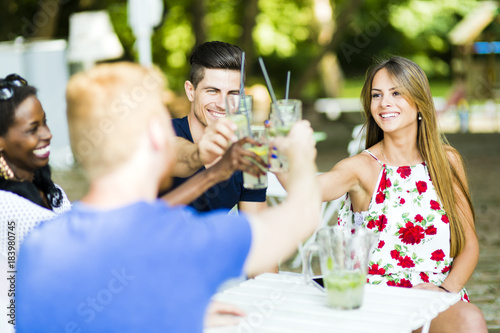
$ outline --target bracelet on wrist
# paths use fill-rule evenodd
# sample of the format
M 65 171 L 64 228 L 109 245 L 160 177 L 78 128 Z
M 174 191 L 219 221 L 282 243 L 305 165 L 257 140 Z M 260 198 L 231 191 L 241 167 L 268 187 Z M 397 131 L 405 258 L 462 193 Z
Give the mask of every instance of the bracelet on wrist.
M 450 293 L 450 291 L 444 287 L 440 285 L 440 286 L 437 287 L 443 290 L 448 293 Z

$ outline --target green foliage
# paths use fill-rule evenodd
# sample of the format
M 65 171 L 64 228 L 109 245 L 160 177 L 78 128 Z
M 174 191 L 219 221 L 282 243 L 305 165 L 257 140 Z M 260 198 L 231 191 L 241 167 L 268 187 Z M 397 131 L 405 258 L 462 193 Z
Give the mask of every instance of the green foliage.
M 168 10 L 167 19 L 160 29 L 154 34 L 153 43 L 154 55 L 153 59 L 155 64 L 159 65 L 167 75 L 170 87 L 179 91 L 181 91 L 185 80 L 187 79 L 188 67 L 188 60 L 189 54 L 194 46 L 195 42 L 191 25 L 186 8 L 182 5 L 172 5 Z
M 435 40 L 432 44 L 439 47 L 441 52 L 446 43 L 441 42 L 437 42 L 437 39 L 447 34 L 452 26 L 456 24 L 457 20 L 456 15 L 464 15 L 472 9 L 477 3 L 476 1 L 466 0 L 428 1 L 416 0 L 412 0 L 403 5 L 393 5 L 389 7 L 391 13 L 390 18 L 391 25 L 411 39 L 416 39 L 420 37 L 434 36 Z
M 133 46 L 135 42 L 135 37 L 131 29 L 128 24 L 127 19 L 127 8 L 126 3 L 114 3 L 107 8 L 115 31 L 119 38 L 123 46 L 126 51 L 132 58 L 136 57 Z
M 39 10 L 38 5 L 38 0 L 25 0 L 21 1 L 7 0 L 3 0 L 0 5 L 2 9 L 0 12 L 0 41 L 12 40 L 19 36 L 33 37 L 36 32 L 37 26 L 38 25 L 33 23 Z
M 242 45 L 249 54 L 253 54 L 247 72 L 247 84 L 265 83 L 257 61 L 257 56 L 263 56 L 277 95 L 283 96 L 287 71 L 292 70 L 291 90 L 303 74 L 323 50 L 318 41 L 319 26 L 315 14 L 315 5 L 319 0 L 163 0 L 167 13 L 163 24 L 156 29 L 152 38 L 153 60 L 167 75 L 170 88 L 182 93 L 183 83 L 189 72 L 188 58 L 194 45 L 202 41 L 195 39 L 218 40 L 241 45 L 245 30 L 248 25 L 248 5 L 256 1 L 258 7 L 252 32 L 253 45 Z M 354 12 L 348 26 L 340 32 L 341 46 L 334 50 L 347 80 L 342 95 L 358 97 L 365 71 L 374 59 L 396 54 L 410 58 L 419 64 L 431 79 L 449 80 L 451 51 L 447 35 L 454 25 L 477 5 L 479 0 L 458 0 L 436 1 L 410 0 L 364 0 Z M 77 0 L 62 5 L 59 15 L 56 36 L 67 37 L 67 24 L 69 15 L 75 11 L 108 9 L 114 28 L 126 51 L 125 59 L 136 60 L 135 38 L 127 23 L 127 0 Z M 2 0 L 0 40 L 11 40 L 12 36 L 25 34 L 27 22 L 33 22 L 35 16 L 41 9 L 41 0 Z M 316 98 L 324 92 L 321 81 L 316 77 L 306 85 L 302 92 L 303 98 Z M 329 0 L 336 17 L 344 7 L 351 5 L 352 0 Z M 440 87 L 438 95 L 445 93 Z M 321 4 L 328 6 L 328 1 Z
M 359 78 L 355 79 L 348 79 L 344 81 L 344 85 L 341 98 L 342 97 L 349 98 L 360 98 L 361 92 L 364 82 L 364 78 Z
M 214 0 L 210 1 L 207 1 L 207 14 L 206 16 L 207 30 L 209 34 L 209 40 L 223 40 L 229 43 L 236 43 L 239 37 L 242 35 L 243 31 L 241 23 L 239 19 L 238 10 L 238 6 L 241 7 L 242 2 L 218 0 Z
M 299 44 L 307 40 L 311 37 L 310 25 L 314 18 L 311 6 L 313 1 L 301 1 L 300 3 L 292 1 L 268 0 L 259 2 L 260 13 L 257 17 L 257 25 L 253 33 L 255 43 L 260 54 L 264 56 L 268 56 L 274 53 L 280 58 L 288 58 L 296 55 L 301 51 L 298 50 Z
M 409 56 L 412 60 L 419 64 L 430 77 L 446 77 L 450 75 L 451 71 L 447 59 L 442 59 L 442 55 L 450 52 L 450 46 L 447 39 L 447 35 L 453 26 L 458 23 L 458 16 L 464 15 L 474 7 L 477 3 L 476 1 L 466 0 L 430 1 L 412 0 L 405 4 L 397 6 L 395 5 L 389 7 L 390 11 L 390 15 L 389 19 L 392 26 L 404 35 L 404 37 L 411 41 L 418 41 L 417 45 L 420 50 L 413 48 L 409 49 L 413 54 Z

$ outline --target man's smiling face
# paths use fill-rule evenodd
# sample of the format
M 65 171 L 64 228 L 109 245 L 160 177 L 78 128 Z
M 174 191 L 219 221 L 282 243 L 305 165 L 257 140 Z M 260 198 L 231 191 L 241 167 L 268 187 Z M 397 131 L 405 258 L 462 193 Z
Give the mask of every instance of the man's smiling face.
M 195 89 L 190 81 L 186 81 L 185 87 L 188 98 L 192 104 L 191 112 L 193 112 L 197 121 L 206 127 L 212 122 L 222 117 L 226 117 L 226 109 L 225 100 L 227 95 L 239 93 L 240 85 L 240 71 L 221 69 L 205 69 L 204 76 Z

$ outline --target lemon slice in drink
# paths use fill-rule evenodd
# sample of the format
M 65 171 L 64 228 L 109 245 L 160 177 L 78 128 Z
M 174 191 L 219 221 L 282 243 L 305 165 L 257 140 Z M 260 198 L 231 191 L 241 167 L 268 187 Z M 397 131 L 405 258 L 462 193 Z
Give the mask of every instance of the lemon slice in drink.
M 248 150 L 254 153 L 260 157 L 265 160 L 267 159 L 268 151 L 268 147 L 264 145 L 260 146 L 253 146 L 248 148 Z
M 261 158 L 266 163 L 268 163 L 268 147 L 267 145 L 263 145 L 261 146 L 252 146 L 247 148 L 247 150 L 252 152 L 254 153 Z M 253 163 L 255 163 L 262 171 L 266 172 L 268 170 L 262 166 L 262 165 L 258 163 L 253 159 L 251 159 Z

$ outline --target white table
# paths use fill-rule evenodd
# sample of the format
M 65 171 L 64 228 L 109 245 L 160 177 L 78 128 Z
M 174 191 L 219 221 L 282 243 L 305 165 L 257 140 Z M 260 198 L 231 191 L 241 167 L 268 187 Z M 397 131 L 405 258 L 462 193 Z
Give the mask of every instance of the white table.
M 236 305 L 245 311 L 247 315 L 238 326 L 206 329 L 204 333 L 214 333 L 285 332 L 289 333 L 300 332 L 365 332 L 404 333 L 422 327 L 424 333 L 428 331 L 431 319 L 435 318 L 439 312 L 443 311 L 460 300 L 459 294 L 410 289 L 397 287 L 366 285 L 362 308 L 355 310 L 335 310 L 327 307 L 325 294 L 317 288 L 304 282 L 302 275 L 293 273 L 283 273 L 277 274 L 265 273 L 215 295 L 213 299 Z

